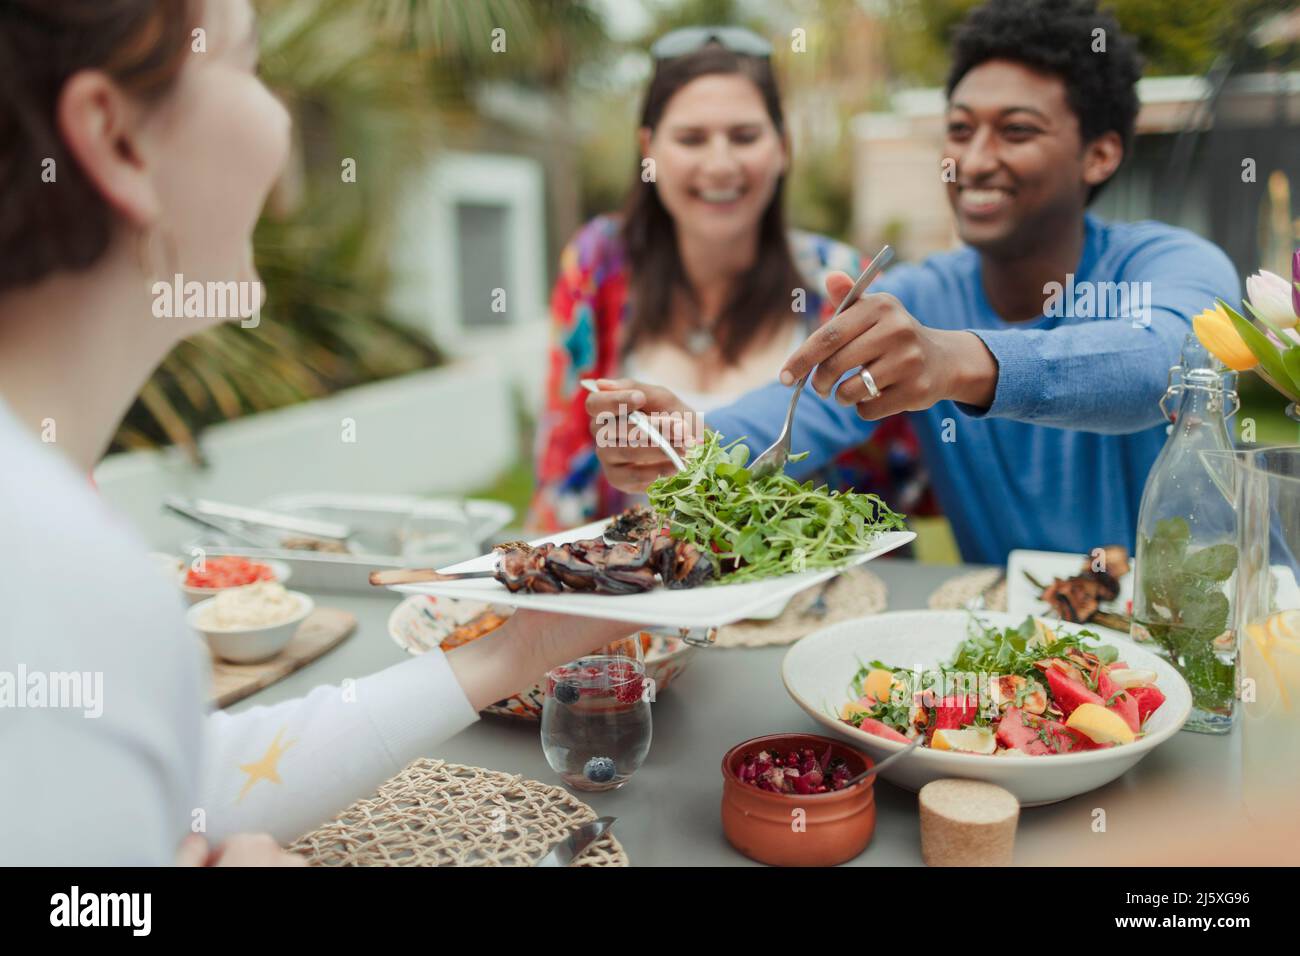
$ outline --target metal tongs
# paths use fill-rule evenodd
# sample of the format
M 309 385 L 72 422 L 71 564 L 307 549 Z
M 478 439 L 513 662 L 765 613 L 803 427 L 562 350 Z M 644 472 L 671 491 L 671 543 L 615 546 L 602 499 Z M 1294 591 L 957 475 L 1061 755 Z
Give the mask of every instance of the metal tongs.
M 331 541 L 345 542 L 352 536 L 352 529 L 342 524 L 297 516 L 285 515 L 253 508 L 201 499 L 187 499 L 177 496 L 168 496 L 163 503 L 166 509 L 188 520 L 259 548 L 277 548 L 281 547 L 280 536 L 270 536 L 255 529 L 267 529 Z

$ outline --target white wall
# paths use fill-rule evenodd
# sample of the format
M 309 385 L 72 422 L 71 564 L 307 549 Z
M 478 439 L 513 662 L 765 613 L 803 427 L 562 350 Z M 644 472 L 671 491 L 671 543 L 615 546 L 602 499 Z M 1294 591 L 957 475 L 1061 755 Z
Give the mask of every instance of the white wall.
M 546 229 L 545 224 L 545 175 L 540 163 L 530 158 L 497 154 L 444 151 L 403 187 L 404 202 L 397 221 L 392 252 L 392 281 L 389 307 L 394 316 L 428 335 L 445 351 L 453 356 L 483 358 L 494 362 L 516 384 L 527 406 L 535 415 L 541 406 L 547 365 L 546 352 L 549 342 Z M 456 275 L 458 267 L 457 208 L 460 203 L 499 205 L 506 211 L 506 246 L 501 263 L 502 287 L 511 289 L 505 313 L 509 325 L 499 328 L 467 328 Z

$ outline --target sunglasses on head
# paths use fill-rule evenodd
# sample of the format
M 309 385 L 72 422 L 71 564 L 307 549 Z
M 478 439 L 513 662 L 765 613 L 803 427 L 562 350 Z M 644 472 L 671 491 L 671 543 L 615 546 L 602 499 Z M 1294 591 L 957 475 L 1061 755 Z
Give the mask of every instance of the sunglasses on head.
M 654 59 L 658 61 L 671 59 L 694 53 L 711 44 L 716 44 L 733 54 L 757 57 L 770 57 L 773 47 L 766 39 L 743 27 L 725 26 L 695 26 L 674 30 L 656 40 L 650 51 Z

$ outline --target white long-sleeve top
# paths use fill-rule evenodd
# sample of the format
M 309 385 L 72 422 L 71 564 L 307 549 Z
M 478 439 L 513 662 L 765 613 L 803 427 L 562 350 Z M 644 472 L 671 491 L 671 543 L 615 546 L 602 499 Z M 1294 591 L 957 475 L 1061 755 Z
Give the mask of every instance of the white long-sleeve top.
M 303 698 L 234 715 L 207 712 L 208 652 L 184 621 L 182 596 L 146 555 L 146 548 L 63 457 L 24 428 L 0 401 L 0 865 L 169 865 L 184 835 L 202 831 L 213 846 L 233 833 L 266 831 L 286 844 L 373 790 L 404 766 L 478 719 L 441 651 L 428 653 L 342 687 L 320 686 Z

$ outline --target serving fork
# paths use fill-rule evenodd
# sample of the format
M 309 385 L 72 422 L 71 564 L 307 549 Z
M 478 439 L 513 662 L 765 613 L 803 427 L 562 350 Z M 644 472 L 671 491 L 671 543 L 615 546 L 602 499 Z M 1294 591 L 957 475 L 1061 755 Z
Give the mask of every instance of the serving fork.
M 782 471 L 790 454 L 793 417 L 802 392 L 811 374 L 811 370 L 796 382 L 782 431 L 774 443 L 769 447 L 748 467 L 752 477 L 759 478 Z M 891 246 L 885 245 L 865 268 L 835 311 L 832 321 L 855 303 L 878 274 L 893 258 L 894 252 Z

